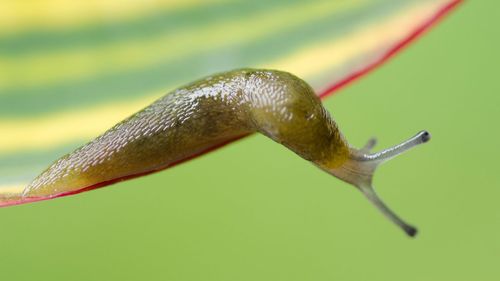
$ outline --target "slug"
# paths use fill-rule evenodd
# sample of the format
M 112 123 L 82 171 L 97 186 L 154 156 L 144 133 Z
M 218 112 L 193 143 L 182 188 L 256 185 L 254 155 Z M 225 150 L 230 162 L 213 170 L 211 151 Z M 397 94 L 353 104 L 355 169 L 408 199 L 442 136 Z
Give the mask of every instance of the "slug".
M 119 123 L 95 139 L 56 161 L 30 183 L 23 191 L 22 198 L 27 202 L 75 193 L 161 170 L 230 141 L 251 133 L 258 132 L 285 146 L 300 156 L 330 174 L 356 187 L 384 214 L 412 237 L 417 233 L 416 228 L 404 222 L 383 203 L 376 194 L 372 185 L 373 174 L 378 165 L 414 146 L 429 141 L 430 135 L 425 131 L 398 145 L 376 153 L 369 153 L 375 144 L 374 138 L 360 150 L 350 146 L 334 121 L 312 89 L 306 82 L 287 72 L 273 70 L 239 69 L 207 77 L 171 92 L 144 109 Z

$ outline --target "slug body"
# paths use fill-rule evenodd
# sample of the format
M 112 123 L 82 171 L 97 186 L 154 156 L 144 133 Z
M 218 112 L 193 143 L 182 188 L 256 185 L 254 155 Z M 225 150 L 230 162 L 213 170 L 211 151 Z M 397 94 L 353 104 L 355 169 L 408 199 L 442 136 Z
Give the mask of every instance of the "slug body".
M 412 236 L 416 230 L 403 222 L 385 207 L 375 194 L 371 185 L 372 174 L 378 164 L 407 149 L 428 139 L 428 133 L 422 133 L 402 144 L 376 154 L 368 154 L 373 142 L 360 150 L 350 147 L 310 86 L 298 77 L 283 71 L 242 69 L 210 76 L 169 93 L 141 111 L 121 122 L 94 140 L 58 160 L 34 180 L 23 192 L 23 198 L 28 201 L 38 198 L 50 198 L 72 193 L 160 170 L 247 134 L 258 132 L 287 147 L 303 158 L 331 174 L 357 187 L 388 216 Z

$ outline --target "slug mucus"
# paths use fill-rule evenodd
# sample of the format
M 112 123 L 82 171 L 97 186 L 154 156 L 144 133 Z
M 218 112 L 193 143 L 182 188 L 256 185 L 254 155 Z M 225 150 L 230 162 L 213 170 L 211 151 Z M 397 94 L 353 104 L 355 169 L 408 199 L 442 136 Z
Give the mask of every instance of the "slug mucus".
M 177 163 L 250 133 L 258 132 L 283 145 L 328 173 L 356 187 L 386 216 L 412 237 L 417 233 L 416 228 L 404 222 L 383 203 L 376 194 L 372 185 L 373 174 L 378 165 L 417 145 L 429 141 L 429 132 L 422 131 L 410 139 L 392 147 L 375 153 L 370 152 L 376 142 L 372 138 L 361 150 L 350 146 L 312 88 L 303 80 L 289 73 L 275 70 L 239 69 L 210 76 L 187 85 L 169 93 L 142 110 L 117 124 L 100 136 L 56 161 L 30 183 L 23 191 L 22 200 L 27 202 L 41 200 L 80 192 L 164 169 Z

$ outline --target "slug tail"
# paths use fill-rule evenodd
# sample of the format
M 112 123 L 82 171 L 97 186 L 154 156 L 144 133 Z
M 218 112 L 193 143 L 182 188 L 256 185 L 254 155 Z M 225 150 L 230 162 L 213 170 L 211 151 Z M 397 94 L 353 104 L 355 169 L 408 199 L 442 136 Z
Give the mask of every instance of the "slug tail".
M 371 202 L 390 220 L 402 229 L 408 236 L 413 237 L 417 234 L 417 229 L 404 221 L 390 209 L 384 203 L 376 193 L 372 181 L 375 170 L 381 164 L 401 154 L 418 145 L 426 142 L 430 140 L 430 134 L 426 131 L 422 131 L 413 137 L 399 144 L 376 153 L 370 153 L 370 150 L 374 147 L 376 143 L 375 139 L 371 139 L 362 149 L 358 149 L 350 148 L 350 153 L 349 158 L 344 164 L 337 168 L 330 170 L 329 172 L 344 181 L 356 186 L 365 196 Z

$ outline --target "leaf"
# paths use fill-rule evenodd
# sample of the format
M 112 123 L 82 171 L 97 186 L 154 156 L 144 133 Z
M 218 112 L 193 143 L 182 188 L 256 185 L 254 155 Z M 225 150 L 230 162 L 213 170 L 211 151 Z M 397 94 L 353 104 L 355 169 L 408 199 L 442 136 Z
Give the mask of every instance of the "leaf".
M 137 111 L 168 91 L 192 80 L 215 72 L 244 67 L 280 69 L 291 72 L 311 83 L 319 95 L 324 97 L 378 66 L 406 45 L 458 4 L 461 0 L 418 0 L 398 1 L 394 0 L 292 1 L 230 1 L 224 0 L 154 1 L 139 5 L 134 1 L 89 1 L 67 4 L 60 0 L 28 1 L 8 0 L 0 12 L 0 130 L 0 205 L 19 203 L 19 197 L 25 185 L 54 160 L 98 135 L 122 119 Z

